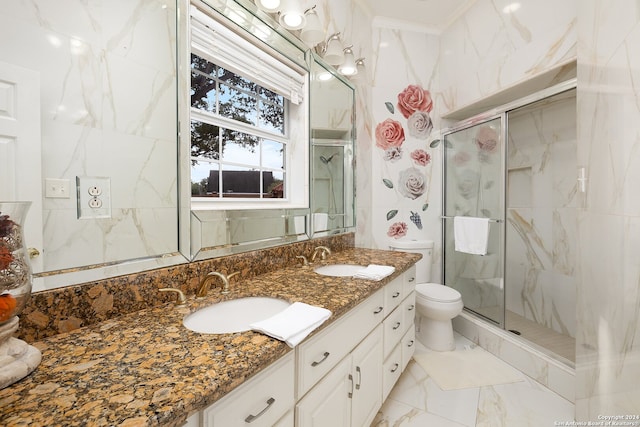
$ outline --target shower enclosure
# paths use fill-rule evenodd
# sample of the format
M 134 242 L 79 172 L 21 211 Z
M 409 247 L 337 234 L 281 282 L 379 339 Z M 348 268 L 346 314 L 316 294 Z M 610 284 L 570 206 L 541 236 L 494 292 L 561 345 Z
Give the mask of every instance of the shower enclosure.
M 571 366 L 575 361 L 575 274 L 577 223 L 577 208 L 581 196 L 578 177 L 581 171 L 577 164 L 575 83 L 569 82 L 555 87 L 458 124 L 443 133 L 444 151 L 443 231 L 444 241 L 444 284 L 460 291 L 466 310 L 525 339 L 534 345 Z M 455 251 L 453 232 L 453 219 L 456 215 L 489 218 L 489 236 L 486 255 L 476 255 Z

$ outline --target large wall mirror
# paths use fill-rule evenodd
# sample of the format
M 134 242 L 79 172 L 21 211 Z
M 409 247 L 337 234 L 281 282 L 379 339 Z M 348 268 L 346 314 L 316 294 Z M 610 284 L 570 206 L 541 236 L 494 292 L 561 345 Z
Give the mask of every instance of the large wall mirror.
M 34 292 L 210 257 L 306 239 L 319 233 L 341 232 L 353 225 L 353 193 L 347 164 L 352 161 L 353 147 L 310 127 L 309 134 L 314 143 L 307 160 L 310 182 L 306 183 L 308 202 L 306 207 L 240 210 L 190 210 L 191 195 L 189 153 L 181 153 L 178 134 L 189 130 L 189 124 L 178 120 L 180 108 L 190 108 L 188 97 L 180 98 L 180 88 L 189 87 L 189 71 L 183 68 L 188 51 L 188 0 L 158 0 L 86 2 L 73 0 L 64 3 L 65 13 L 59 13 L 61 6 L 44 0 L 17 0 L 6 5 L 0 17 L 0 74 L 2 100 L 15 93 L 16 116 L 29 118 L 17 128 L 0 124 L 0 200 L 29 200 L 33 202 L 26 219 L 26 244 L 39 250 L 41 255 L 33 260 Z M 278 26 L 270 16 L 256 10 L 253 2 L 208 0 L 198 3 L 224 16 L 249 37 L 270 37 L 268 43 L 290 60 L 309 71 L 317 64 L 301 42 Z M 309 127 L 317 106 L 314 101 L 324 89 L 309 81 L 311 93 L 304 119 Z M 92 208 L 88 187 L 100 186 L 100 208 Z M 314 228 L 312 213 L 327 213 Z M 351 95 L 348 115 L 353 125 L 353 99 Z
M 355 182 L 355 151 L 355 91 L 351 83 L 313 52 L 311 60 L 310 116 L 312 152 L 311 161 L 312 176 L 311 185 L 311 206 L 310 227 L 313 236 L 325 235 L 345 231 L 355 226 L 355 200 L 354 196 Z

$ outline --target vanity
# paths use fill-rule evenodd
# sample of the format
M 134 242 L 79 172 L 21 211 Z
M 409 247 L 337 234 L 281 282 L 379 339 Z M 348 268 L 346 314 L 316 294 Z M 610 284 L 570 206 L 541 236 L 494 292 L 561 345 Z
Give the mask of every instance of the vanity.
M 355 248 L 348 248 L 315 265 L 336 263 L 393 265 L 397 271 L 380 281 L 358 280 L 348 277 L 330 277 L 315 273 L 312 266 L 287 267 L 244 280 L 231 282 L 231 292 L 223 298 L 218 287 L 212 289 L 204 299 L 189 299 L 185 307 L 177 307 L 172 303 L 139 311 L 42 340 L 33 344 L 43 351 L 43 362 L 30 376 L 0 392 L 0 425 L 156 425 L 223 426 L 244 425 L 251 419 L 250 425 L 361 425 L 371 421 L 411 357 L 413 345 L 413 266 L 420 256 L 415 254 Z M 210 335 L 193 332 L 183 327 L 182 320 L 188 313 L 220 301 L 249 296 L 268 296 L 325 307 L 333 312 L 331 317 L 294 349 L 279 341 L 252 331 L 230 334 Z

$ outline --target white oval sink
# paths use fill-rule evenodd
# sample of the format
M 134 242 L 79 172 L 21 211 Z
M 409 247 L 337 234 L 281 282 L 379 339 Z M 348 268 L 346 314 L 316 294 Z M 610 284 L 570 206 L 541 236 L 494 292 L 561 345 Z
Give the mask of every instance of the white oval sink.
M 358 272 L 366 268 L 366 266 L 350 264 L 332 264 L 315 268 L 314 271 L 319 274 L 327 276 L 339 277 L 343 277 L 352 276 Z
M 290 304 L 289 302 L 281 299 L 266 297 L 248 297 L 225 301 L 208 306 L 186 316 L 183 320 L 184 326 L 192 331 L 200 333 L 217 334 L 241 332 L 250 330 L 250 324 L 270 317 L 287 308 Z

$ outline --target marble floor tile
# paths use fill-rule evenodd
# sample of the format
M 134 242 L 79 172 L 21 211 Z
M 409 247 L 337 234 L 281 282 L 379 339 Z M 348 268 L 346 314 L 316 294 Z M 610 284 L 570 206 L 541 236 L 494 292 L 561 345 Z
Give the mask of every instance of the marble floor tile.
M 412 360 L 384 403 L 371 427 L 441 427 L 457 426 L 472 427 L 478 426 L 487 427 L 515 426 L 524 427 L 553 426 L 555 421 L 568 421 L 574 419 L 574 405 L 538 383 L 525 376 L 525 381 L 515 383 L 446 391 L 441 390 L 420 366 Z M 476 346 L 472 342 L 456 333 L 456 350 L 462 350 Z M 417 343 L 416 354 L 432 351 Z

